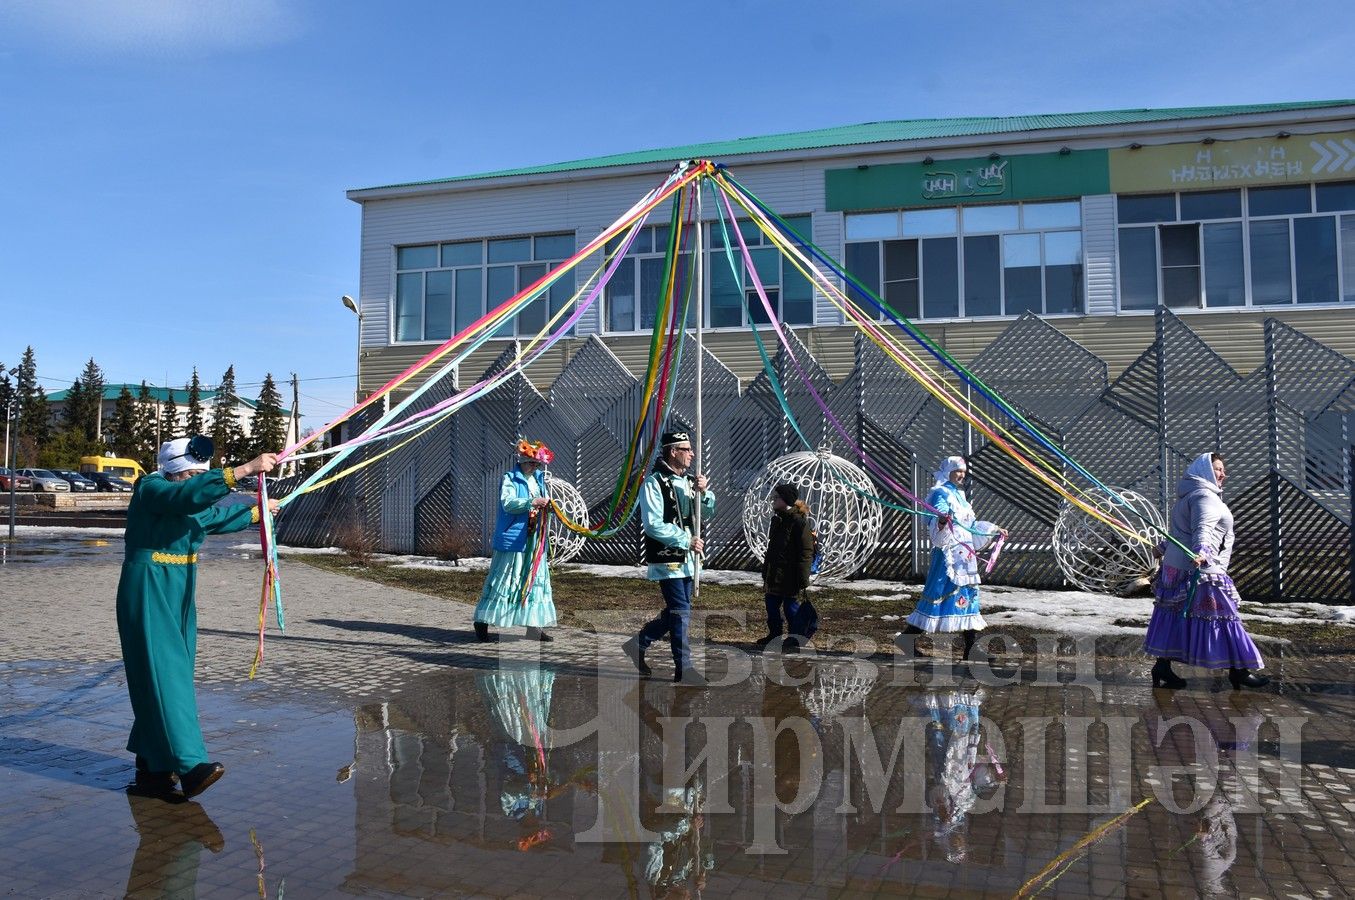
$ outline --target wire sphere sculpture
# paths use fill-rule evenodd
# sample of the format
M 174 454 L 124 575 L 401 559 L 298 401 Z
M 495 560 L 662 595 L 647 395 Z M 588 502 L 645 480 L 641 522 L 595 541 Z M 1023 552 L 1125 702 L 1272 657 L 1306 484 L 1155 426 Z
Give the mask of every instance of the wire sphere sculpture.
M 800 686 L 799 691 L 801 700 L 807 711 L 820 720 L 843 715 L 853 706 L 864 703 L 874 687 L 879 674 L 874 667 L 860 667 L 850 664 L 821 664 L 815 667 L 815 679 L 812 686 Z
M 785 455 L 769 462 L 744 494 L 742 519 L 745 541 L 759 561 L 765 559 L 772 508 L 770 497 L 775 486 L 786 482 L 798 488 L 800 499 L 810 508 L 809 523 L 817 534 L 819 557 L 815 579 L 842 579 L 859 570 L 879 543 L 883 517 L 880 505 L 873 500 L 877 495 L 872 483 L 864 471 L 849 461 L 834 455 L 826 447 L 814 452 L 805 451 Z
M 545 476 L 548 495 L 570 520 L 577 523 L 587 522 L 588 508 L 581 493 L 570 483 L 548 472 Z M 549 558 L 552 565 L 567 562 L 579 554 L 584 545 L 585 537 L 570 530 L 554 514 L 549 519 Z
M 1164 530 L 1162 515 L 1155 505 L 1140 494 L 1126 490 L 1116 491 L 1129 505 L 1129 509 L 1105 496 L 1095 498 L 1091 504 L 1109 516 L 1129 524 L 1146 541 L 1139 541 L 1067 503 L 1063 504 L 1053 530 L 1053 543 L 1056 560 L 1067 580 L 1089 592 L 1125 595 L 1147 585 L 1159 565 L 1152 551 Z

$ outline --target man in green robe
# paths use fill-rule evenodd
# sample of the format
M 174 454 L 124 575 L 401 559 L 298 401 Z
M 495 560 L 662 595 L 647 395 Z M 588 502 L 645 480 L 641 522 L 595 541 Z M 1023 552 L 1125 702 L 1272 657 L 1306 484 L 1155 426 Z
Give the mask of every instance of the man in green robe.
M 138 788 L 154 794 L 171 794 L 176 774 L 185 798 L 201 793 L 225 772 L 222 764 L 209 761 L 198 722 L 194 682 L 196 639 L 195 587 L 197 551 L 208 534 L 237 532 L 259 522 L 259 510 L 253 505 L 215 506 L 230 493 L 238 478 L 268 472 L 276 465 L 276 456 L 269 452 L 239 467 L 208 470 L 212 449 L 209 439 L 197 437 L 166 441 L 159 450 L 159 470 L 137 480 L 128 508 L 124 558 L 116 601 L 118 628 L 134 720 L 126 749 L 136 754 Z

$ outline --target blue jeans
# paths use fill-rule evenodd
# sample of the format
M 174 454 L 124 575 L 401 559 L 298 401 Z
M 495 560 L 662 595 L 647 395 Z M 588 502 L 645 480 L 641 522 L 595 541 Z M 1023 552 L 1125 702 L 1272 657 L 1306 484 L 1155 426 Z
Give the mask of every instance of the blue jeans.
M 785 623 L 793 622 L 795 615 L 799 608 L 798 600 L 793 596 L 786 596 L 767 593 L 764 598 L 766 603 L 768 631 L 768 635 L 781 635 L 783 630 L 783 609 Z
M 638 637 L 638 646 L 642 652 L 654 642 L 668 634 L 675 666 L 680 671 L 691 668 L 691 655 L 687 633 L 690 618 L 693 578 L 660 579 L 659 584 L 664 601 L 664 611 L 640 630 Z

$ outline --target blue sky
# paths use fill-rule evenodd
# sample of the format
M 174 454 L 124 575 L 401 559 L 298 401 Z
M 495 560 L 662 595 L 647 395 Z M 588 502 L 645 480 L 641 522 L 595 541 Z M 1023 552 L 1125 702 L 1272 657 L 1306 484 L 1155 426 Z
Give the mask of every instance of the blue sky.
M 356 321 L 338 299 L 357 292 L 359 207 L 343 195 L 347 189 L 701 141 L 889 119 L 1324 99 L 1355 96 L 1349 53 L 1355 38 L 1355 16 L 1347 4 L 1039 2 L 971 4 L 733 0 L 659 7 L 631 2 L 470 4 L 328 0 L 5 0 L 0 15 L 0 361 L 11 366 L 32 343 L 47 390 L 61 389 L 92 355 L 113 381 L 183 385 L 195 364 L 209 385 L 234 363 L 242 394 L 253 396 L 267 371 L 280 380 L 299 374 L 306 426 L 320 426 L 352 399 Z

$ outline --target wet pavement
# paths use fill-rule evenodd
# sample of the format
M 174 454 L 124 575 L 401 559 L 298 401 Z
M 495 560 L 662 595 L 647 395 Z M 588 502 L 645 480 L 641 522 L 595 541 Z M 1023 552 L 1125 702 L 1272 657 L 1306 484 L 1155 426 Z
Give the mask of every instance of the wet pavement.
M 201 566 L 199 696 L 205 741 L 228 775 L 195 801 L 175 804 L 125 793 L 133 768 L 124 747 L 130 716 L 110 608 L 117 567 L 102 556 L 0 569 L 0 601 L 8 621 L 0 653 L 0 855 L 7 893 L 19 896 L 549 896 L 554 897 L 809 896 L 1339 897 L 1355 888 L 1355 699 L 1347 657 L 1286 658 L 1275 663 L 1276 684 L 1259 692 L 1232 692 L 1219 678 L 1191 669 L 1187 691 L 1152 691 L 1143 659 L 1028 659 L 1021 673 L 916 668 L 905 659 L 790 659 L 710 649 L 707 674 L 733 683 L 701 690 L 668 684 L 666 653 L 650 652 L 657 678 L 642 682 L 623 662 L 616 637 L 566 633 L 546 647 L 509 636 L 498 646 L 471 642 L 468 607 L 283 562 L 288 633 L 270 636 L 260 678 L 247 681 L 259 564 L 218 543 Z M 648 612 L 653 600 L 640 585 L 637 616 Z

